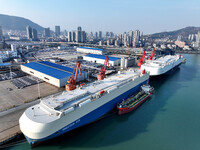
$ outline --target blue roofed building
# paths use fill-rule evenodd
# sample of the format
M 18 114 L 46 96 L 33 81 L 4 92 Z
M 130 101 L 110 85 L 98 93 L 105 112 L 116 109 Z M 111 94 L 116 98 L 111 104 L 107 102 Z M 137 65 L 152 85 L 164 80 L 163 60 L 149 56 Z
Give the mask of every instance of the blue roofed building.
M 61 87 L 66 85 L 67 81 L 72 74 L 74 69 L 72 68 L 71 68 L 57 64 L 46 61 L 43 61 L 39 62 L 33 62 L 21 65 L 21 70 L 26 73 L 32 75 L 41 79 L 49 83 L 58 87 Z M 87 78 L 87 73 L 83 71 L 81 71 L 81 76 L 78 74 L 77 78 L 77 82 L 83 80 Z
M 77 50 L 77 52 L 85 53 L 96 54 L 102 55 L 105 54 L 105 50 L 103 49 L 96 48 L 86 47 L 78 47 Z
M 93 54 L 89 54 L 84 56 L 83 57 L 84 60 L 93 62 L 97 63 L 104 64 L 104 63 L 106 56 L 104 55 Z M 109 65 L 112 66 L 116 66 L 120 65 L 121 61 L 121 58 L 109 56 L 108 55 L 109 59 Z

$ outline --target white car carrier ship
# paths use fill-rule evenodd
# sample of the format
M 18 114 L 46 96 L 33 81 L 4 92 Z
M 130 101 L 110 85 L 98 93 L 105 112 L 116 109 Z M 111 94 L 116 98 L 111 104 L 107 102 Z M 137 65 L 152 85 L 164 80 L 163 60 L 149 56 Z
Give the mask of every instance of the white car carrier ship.
M 19 120 L 20 129 L 27 139 L 32 146 L 44 141 L 48 140 L 70 131 L 74 129 L 82 126 L 92 122 L 96 120 L 110 111 L 117 106 L 118 103 L 139 91 L 142 85 L 146 85 L 149 80 L 149 74 L 144 71 L 140 70 L 127 70 L 104 79 L 105 80 L 99 80 L 71 91 L 61 93 L 61 94 L 42 99 L 40 103 L 29 108 L 25 110 L 25 111 Z
M 141 69 L 149 72 L 150 73 L 150 77 L 154 77 L 164 75 L 169 73 L 177 68 L 181 65 L 183 58 L 181 55 L 168 55 L 161 57 L 157 59 L 152 60 L 148 60 L 143 64 L 141 65 Z

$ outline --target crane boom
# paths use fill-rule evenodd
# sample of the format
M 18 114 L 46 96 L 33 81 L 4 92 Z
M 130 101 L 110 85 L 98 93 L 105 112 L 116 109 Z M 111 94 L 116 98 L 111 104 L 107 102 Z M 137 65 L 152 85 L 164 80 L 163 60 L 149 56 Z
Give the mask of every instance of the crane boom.
M 142 63 L 143 64 L 145 56 L 145 49 L 143 52 L 143 55 L 140 59 L 138 63 L 138 66 L 141 68 Z
M 151 55 L 149 58 L 149 60 L 152 60 L 155 54 L 155 49 L 154 47 Z
M 67 82 L 68 84 L 66 86 L 66 91 L 70 91 L 75 89 L 76 87 L 76 83 L 78 72 L 78 70 L 81 77 L 81 65 L 79 61 L 77 61 L 76 66 L 75 66 L 73 71 L 72 76 L 71 75 Z M 75 72 L 75 76 L 74 78 L 74 74 Z
M 99 80 L 103 80 L 105 77 L 105 72 L 107 67 L 109 67 L 109 58 L 107 55 L 104 62 L 104 64 L 99 72 L 98 76 L 97 74 L 97 79 Z

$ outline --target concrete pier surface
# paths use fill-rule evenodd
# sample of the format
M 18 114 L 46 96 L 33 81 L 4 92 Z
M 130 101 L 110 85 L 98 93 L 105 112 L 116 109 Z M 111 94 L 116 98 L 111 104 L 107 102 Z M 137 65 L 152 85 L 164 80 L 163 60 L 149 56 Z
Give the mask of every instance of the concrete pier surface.
M 47 96 L 54 93 L 58 92 L 60 89 L 54 86 L 44 82 L 39 84 L 39 87 L 38 84 L 26 87 L 22 89 L 18 89 L 9 81 L 11 80 L 6 80 L 4 81 L 0 81 L 0 112 L 18 106 L 22 105 L 38 98 L 38 96 L 42 97 Z
M 19 110 L 12 112 L 11 113 L 0 117 L 0 146 L 2 141 L 3 142 L 7 140 L 20 133 L 21 133 L 20 129 L 19 128 L 19 122 L 18 120 L 20 116 L 21 116 L 24 111 L 24 109 L 20 109 L 22 110 Z
M 30 86 L 23 89 L 18 89 L 12 85 L 10 81 L 8 80 L 6 81 L 1 81 L 0 84 L 0 145 L 7 141 L 16 135 L 21 133 L 19 126 L 19 119 L 25 110 L 27 108 L 38 103 L 39 103 L 38 96 L 39 94 L 42 98 L 43 97 L 62 91 L 62 89 L 60 89 L 47 83 L 42 83 Z M 10 88 L 13 90 L 8 90 L 8 88 Z M 40 92 L 38 94 L 38 90 L 39 88 Z

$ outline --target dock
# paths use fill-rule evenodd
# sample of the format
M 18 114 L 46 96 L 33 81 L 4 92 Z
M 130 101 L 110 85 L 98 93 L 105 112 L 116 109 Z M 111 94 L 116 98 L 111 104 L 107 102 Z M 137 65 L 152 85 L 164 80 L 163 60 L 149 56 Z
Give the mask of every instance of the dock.
M 18 89 L 8 80 L 4 81 L 1 81 L 0 88 L 0 146 L 18 137 L 21 133 L 19 126 L 19 119 L 25 110 L 27 108 L 38 103 L 39 103 L 40 100 L 36 100 L 38 99 L 38 85 L 34 85 L 27 87 L 23 89 Z M 54 94 L 62 90 L 58 88 L 46 83 L 41 83 L 40 86 L 40 91 L 41 97 L 46 97 L 46 96 Z M 13 89 L 10 91 L 6 90 L 9 88 Z
M 19 122 L 18 120 L 20 116 L 21 116 L 24 111 L 24 109 L 19 110 L 11 112 L 7 112 L 10 114 L 5 115 L 0 117 L 0 145 L 1 145 L 13 139 L 18 135 L 22 133 L 21 132 L 19 126 Z

